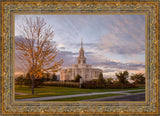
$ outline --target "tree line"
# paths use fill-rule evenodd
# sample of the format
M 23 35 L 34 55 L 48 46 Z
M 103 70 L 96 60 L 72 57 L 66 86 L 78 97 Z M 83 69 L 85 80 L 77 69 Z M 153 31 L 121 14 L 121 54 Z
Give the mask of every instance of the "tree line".
M 129 76 L 129 72 L 126 70 L 127 71 L 123 71 L 116 73 L 115 72 L 116 79 L 112 78 L 113 77 L 108 78 L 105 80 L 102 73 L 101 72 L 98 79 L 95 79 L 91 81 L 97 83 L 102 84 L 129 84 L 132 82 L 128 81 L 130 80 L 134 81 L 131 83 L 135 84 L 145 84 L 145 77 L 143 73 L 139 73 L 131 74 L 130 78 Z M 42 78 L 38 79 L 35 80 L 34 88 L 39 86 L 43 85 L 43 82 L 48 81 L 57 81 L 57 75 L 56 77 L 55 72 L 51 77 L 50 79 L 50 73 L 43 73 L 43 74 Z M 25 77 L 22 75 L 19 76 L 16 80 L 17 84 L 19 84 L 21 88 L 23 84 L 31 87 L 32 83 L 32 82 L 31 78 L 30 73 L 27 73 Z M 81 77 L 78 73 L 74 80 L 71 80 L 71 82 L 79 82 Z
M 101 72 L 98 79 L 91 80 L 99 83 L 106 83 L 111 84 L 115 83 L 126 84 L 132 83 L 128 80 L 132 80 L 134 84 L 145 84 L 145 77 L 143 73 L 139 73 L 131 74 L 130 78 L 129 76 L 129 72 L 127 70 L 125 71 L 120 71 L 122 72 L 115 73 L 116 79 L 115 79 L 112 77 L 110 77 L 105 80 L 102 73 Z M 73 81 L 78 82 L 79 82 L 80 78 L 82 78 L 78 73 L 77 75 Z

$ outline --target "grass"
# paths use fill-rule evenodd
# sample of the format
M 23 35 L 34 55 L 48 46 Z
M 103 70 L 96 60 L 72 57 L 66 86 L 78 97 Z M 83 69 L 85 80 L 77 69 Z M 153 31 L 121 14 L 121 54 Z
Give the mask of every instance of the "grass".
M 128 93 L 136 93 L 145 92 L 145 90 L 139 90 L 141 91 L 137 91 L 125 92 Z
M 78 97 L 66 98 L 58 99 L 48 100 L 44 100 L 47 101 L 77 101 L 90 99 L 99 98 L 108 97 L 113 96 L 122 95 L 124 94 L 105 94 L 101 95 L 97 95 L 87 96 Z
M 125 89 L 87 89 L 73 88 L 61 87 L 45 86 L 39 88 L 35 88 L 35 93 L 36 94 L 32 95 L 32 89 L 27 86 L 25 86 L 23 85 L 21 89 L 19 85 L 15 85 L 15 92 L 18 92 L 28 94 L 26 95 L 15 95 L 15 99 L 20 99 L 31 98 L 40 97 L 55 96 L 68 95 L 81 94 L 85 93 L 100 92 L 110 92 L 117 91 L 132 90 L 144 89 L 144 87 L 135 88 Z

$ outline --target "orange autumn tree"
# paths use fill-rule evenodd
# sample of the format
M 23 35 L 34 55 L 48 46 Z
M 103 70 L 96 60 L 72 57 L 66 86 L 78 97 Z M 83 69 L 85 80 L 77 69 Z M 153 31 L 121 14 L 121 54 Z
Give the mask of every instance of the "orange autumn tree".
M 34 91 L 35 79 L 40 78 L 43 76 L 43 73 L 48 72 L 54 72 L 60 69 L 61 64 L 62 66 L 63 60 L 64 59 L 57 60 L 56 56 L 57 56 L 58 53 L 55 42 L 52 41 L 54 33 L 52 26 L 48 25 L 47 24 L 44 19 L 45 18 L 35 17 L 37 18 L 29 17 L 24 17 L 24 18 L 21 25 L 18 25 L 18 30 L 21 37 L 19 37 L 19 39 L 15 41 L 17 56 L 17 58 L 25 63 L 25 69 L 26 67 L 30 75 L 32 82 L 32 94 L 34 94 Z

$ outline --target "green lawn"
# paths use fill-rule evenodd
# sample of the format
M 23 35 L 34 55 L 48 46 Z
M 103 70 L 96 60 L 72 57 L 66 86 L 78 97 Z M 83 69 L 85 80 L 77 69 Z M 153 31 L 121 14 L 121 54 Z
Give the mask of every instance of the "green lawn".
M 105 94 L 101 95 L 94 95 L 88 96 L 78 97 L 66 98 L 58 99 L 48 100 L 44 100 L 47 101 L 77 101 L 84 100 L 97 98 L 108 97 L 113 96 L 122 95 L 124 94 Z
M 18 92 L 28 94 L 26 95 L 15 95 L 15 99 L 33 98 L 38 97 L 56 96 L 66 95 L 81 94 L 85 93 L 100 92 L 110 92 L 117 91 L 132 90 L 144 89 L 144 87 L 137 88 L 123 89 L 87 89 L 73 88 L 61 87 L 45 86 L 39 88 L 35 88 L 35 93 L 34 95 L 30 94 L 32 93 L 32 89 L 27 86 L 22 86 L 22 87 L 21 89 L 19 85 L 15 85 L 15 92 Z

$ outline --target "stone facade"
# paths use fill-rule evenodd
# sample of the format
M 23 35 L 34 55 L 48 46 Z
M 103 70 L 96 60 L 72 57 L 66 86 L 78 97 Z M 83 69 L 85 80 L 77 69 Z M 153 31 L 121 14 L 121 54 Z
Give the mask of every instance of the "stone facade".
M 86 59 L 84 55 L 83 44 L 82 39 L 81 42 L 81 47 L 79 51 L 79 57 L 77 59 L 77 64 L 73 65 L 69 68 L 66 69 L 62 69 L 60 73 L 60 80 L 63 81 L 74 80 L 78 73 L 81 76 L 83 81 L 91 81 L 93 79 L 98 79 L 100 73 L 102 73 L 102 70 L 97 68 L 92 68 L 92 66 L 87 64 L 86 63 Z

